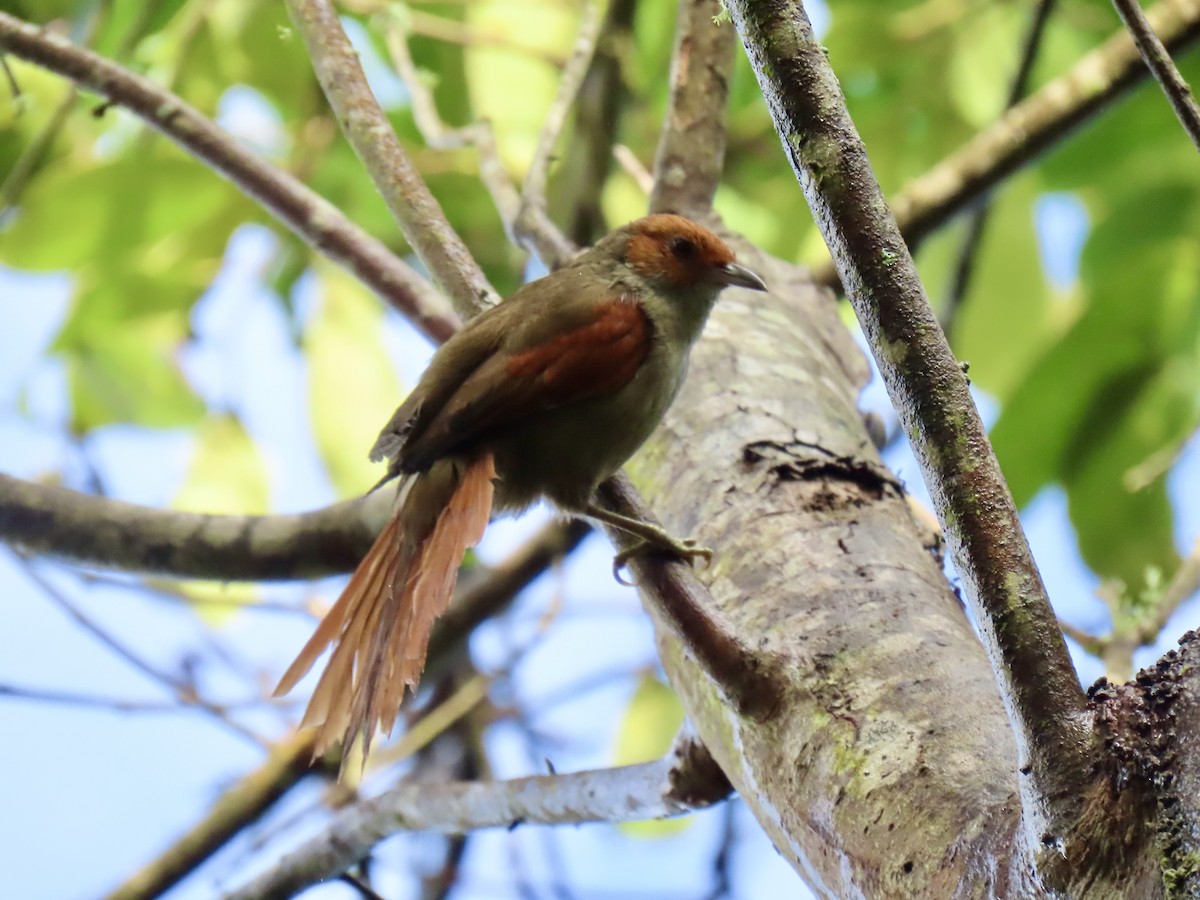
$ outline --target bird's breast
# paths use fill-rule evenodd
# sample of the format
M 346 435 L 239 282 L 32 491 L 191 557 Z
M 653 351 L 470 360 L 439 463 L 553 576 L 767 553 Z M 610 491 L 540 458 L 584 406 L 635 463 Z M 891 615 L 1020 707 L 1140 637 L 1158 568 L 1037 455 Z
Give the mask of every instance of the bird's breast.
M 686 354 L 674 352 L 669 343 L 657 341 L 633 377 L 617 390 L 583 401 L 552 408 L 496 436 L 493 443 L 499 480 L 497 486 L 497 508 L 522 509 L 544 496 L 566 510 L 579 510 L 586 506 L 598 484 L 619 469 L 634 453 L 658 425 L 681 385 L 686 369 Z

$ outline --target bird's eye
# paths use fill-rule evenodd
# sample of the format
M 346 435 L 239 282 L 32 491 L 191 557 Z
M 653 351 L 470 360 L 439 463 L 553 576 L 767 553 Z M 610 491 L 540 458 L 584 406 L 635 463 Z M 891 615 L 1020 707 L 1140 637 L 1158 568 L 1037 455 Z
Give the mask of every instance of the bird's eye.
M 672 253 L 677 259 L 684 260 L 690 260 L 695 256 L 697 249 L 696 244 L 688 238 L 682 237 L 676 237 L 671 240 L 669 245 Z

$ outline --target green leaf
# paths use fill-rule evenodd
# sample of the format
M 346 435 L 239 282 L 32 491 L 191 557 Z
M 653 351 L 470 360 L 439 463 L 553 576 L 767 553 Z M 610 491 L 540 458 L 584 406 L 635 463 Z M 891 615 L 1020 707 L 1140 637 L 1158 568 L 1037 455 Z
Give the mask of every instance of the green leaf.
M 367 455 L 383 425 L 403 398 L 398 380 L 380 337 L 383 312 L 378 302 L 341 271 L 325 265 L 317 269 L 321 287 L 320 305 L 302 341 L 307 355 L 310 411 L 318 449 L 339 495 L 348 496 L 364 492 L 383 474 L 379 466 L 368 462 Z
M 170 321 L 159 318 L 149 318 L 120 327 L 93 334 L 87 341 L 81 341 L 65 356 L 71 405 L 71 428 L 77 435 L 110 423 L 133 423 L 151 427 L 178 427 L 192 424 L 203 418 L 204 406 L 188 385 L 177 365 L 175 355 L 179 345 L 177 328 Z
M 1003 402 L 1038 361 L 1070 327 L 1080 314 L 1080 298 L 1071 294 L 1053 295 L 1041 266 L 1035 226 L 1034 204 L 1037 198 L 1038 180 L 1029 174 L 1004 187 L 993 203 L 965 302 L 960 309 L 952 333 L 956 356 L 970 362 L 972 381 Z M 950 242 L 952 265 L 957 263 L 962 243 L 961 234 Z
M 1070 513 L 1085 561 L 1101 576 L 1119 579 L 1135 590 L 1152 569 L 1170 576 L 1177 563 L 1173 543 L 1173 517 L 1161 474 L 1130 480 L 1128 471 L 1179 445 L 1196 423 L 1200 394 L 1196 388 L 1200 362 L 1200 242 L 1194 237 L 1199 191 L 1167 172 L 1158 185 L 1141 184 L 1119 196 L 1093 231 L 1084 253 L 1081 275 L 1088 304 L 1082 318 L 1030 371 L 1013 392 L 991 436 L 1015 500 L 1022 505 L 1047 483 L 1060 482 L 1067 491 Z
M 221 248 L 228 236 L 228 228 L 211 231 L 212 221 L 245 202 L 225 183 L 175 151 L 169 149 L 163 154 L 139 153 L 83 169 L 64 164 L 42 174 L 26 188 L 14 223 L 0 234 L 0 262 L 28 271 L 55 270 L 92 264 L 102 267 L 123 263 L 170 274 L 182 259 L 194 257 L 203 249 Z
M 670 686 L 648 673 L 642 679 L 620 722 L 614 756 L 614 765 L 627 765 L 651 761 L 662 757 L 669 749 L 683 722 L 685 712 Z M 689 826 L 686 818 L 625 823 L 618 826 L 628 836 L 643 838 L 662 837 L 677 833 Z

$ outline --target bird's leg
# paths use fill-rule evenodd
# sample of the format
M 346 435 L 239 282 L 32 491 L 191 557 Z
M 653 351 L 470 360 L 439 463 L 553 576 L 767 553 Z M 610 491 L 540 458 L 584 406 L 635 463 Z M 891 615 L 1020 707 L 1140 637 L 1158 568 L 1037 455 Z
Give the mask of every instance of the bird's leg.
M 714 553 L 710 548 L 697 545 L 695 540 L 676 538 L 660 526 L 604 509 L 592 502 L 583 513 L 588 517 L 613 526 L 637 538 L 635 542 L 615 555 L 613 565 L 614 577 L 622 583 L 626 583 L 620 576 L 620 571 L 630 559 L 654 552 L 665 552 L 681 558 L 692 564 L 696 558 L 702 558 L 706 565 L 711 562 Z

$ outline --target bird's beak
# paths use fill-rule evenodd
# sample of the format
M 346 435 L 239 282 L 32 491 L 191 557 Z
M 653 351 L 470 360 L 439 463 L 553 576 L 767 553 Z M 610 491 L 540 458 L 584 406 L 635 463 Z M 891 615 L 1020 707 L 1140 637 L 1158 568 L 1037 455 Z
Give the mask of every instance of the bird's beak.
M 759 275 L 748 268 L 737 263 L 730 262 L 717 267 L 712 270 L 712 281 L 720 285 L 736 286 L 759 291 L 767 291 L 767 287 Z

